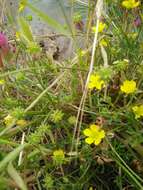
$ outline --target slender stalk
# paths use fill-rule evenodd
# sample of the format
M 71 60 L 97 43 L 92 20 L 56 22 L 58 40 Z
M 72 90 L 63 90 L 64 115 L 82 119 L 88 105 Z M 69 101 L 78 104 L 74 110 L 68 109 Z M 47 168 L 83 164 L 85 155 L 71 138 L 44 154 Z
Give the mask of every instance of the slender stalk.
M 96 13 L 97 17 L 96 26 L 97 29 L 95 33 L 94 38 L 92 52 L 91 61 L 88 74 L 85 85 L 85 87 L 80 103 L 77 115 L 76 123 L 75 125 L 72 141 L 71 152 L 73 151 L 75 136 L 76 138 L 76 132 L 77 134 L 77 138 L 75 147 L 76 151 L 78 151 L 78 147 L 80 131 L 82 122 L 83 114 L 84 112 L 80 110 L 83 110 L 84 108 L 85 103 L 87 95 L 88 89 L 88 85 L 91 73 L 92 73 L 94 64 L 94 60 L 96 48 L 97 44 L 98 34 L 99 23 L 102 10 L 103 4 L 103 0 L 98 0 L 96 6 Z

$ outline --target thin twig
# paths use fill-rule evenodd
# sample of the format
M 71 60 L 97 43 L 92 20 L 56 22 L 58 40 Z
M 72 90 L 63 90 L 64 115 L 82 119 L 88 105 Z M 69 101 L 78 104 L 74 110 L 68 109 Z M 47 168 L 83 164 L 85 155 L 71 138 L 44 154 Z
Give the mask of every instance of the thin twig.
M 83 114 L 85 112 L 83 112 L 86 99 L 88 90 L 88 85 L 91 73 L 92 73 L 94 64 L 94 60 L 96 48 L 97 44 L 98 34 L 99 23 L 101 15 L 103 4 L 103 0 L 98 0 L 96 6 L 96 12 L 97 18 L 96 25 L 96 29 L 94 37 L 94 39 L 92 51 L 91 61 L 89 70 L 85 85 L 85 87 L 80 103 L 78 111 L 77 116 L 76 122 L 73 135 L 71 148 L 71 152 L 73 151 L 75 136 L 76 138 L 76 132 L 77 134 L 77 138 L 75 147 L 76 151 L 78 151 L 78 147 L 80 132 L 82 122 Z
M 23 151 L 24 150 L 22 150 L 19 155 L 18 166 L 20 166 L 22 161 Z M 25 136 L 25 132 L 23 132 L 22 136 L 21 145 L 25 144 L 24 143 Z
M 61 75 L 54 80 L 52 84 L 45 89 L 33 102 L 25 109 L 25 113 L 35 106 L 39 101 L 47 92 L 49 90 L 63 77 L 65 73 L 62 73 Z

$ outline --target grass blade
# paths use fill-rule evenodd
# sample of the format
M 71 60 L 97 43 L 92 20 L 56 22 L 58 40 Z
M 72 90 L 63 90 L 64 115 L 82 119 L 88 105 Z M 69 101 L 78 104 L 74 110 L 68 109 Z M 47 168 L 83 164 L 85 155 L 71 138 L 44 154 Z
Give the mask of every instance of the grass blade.
M 10 176 L 15 182 L 20 189 L 23 190 L 28 190 L 23 180 L 19 174 L 13 166 L 11 161 L 8 165 L 8 166 L 7 170 Z
M 29 25 L 26 20 L 22 17 L 18 17 L 20 18 L 18 19 L 20 27 L 24 36 L 30 41 L 34 41 L 31 29 Z
M 46 14 L 33 6 L 32 4 L 28 3 L 27 2 L 27 6 L 39 17 L 46 23 L 51 27 L 56 30 L 56 31 L 61 33 L 62 34 L 69 36 L 69 32 L 59 23 L 57 21 L 50 17 Z
M 23 144 L 25 145 L 20 145 L 20 146 L 16 148 L 5 157 L 0 163 L 0 171 L 3 171 L 3 168 L 7 166 L 8 163 L 14 160 L 25 147 L 29 146 L 29 144 Z

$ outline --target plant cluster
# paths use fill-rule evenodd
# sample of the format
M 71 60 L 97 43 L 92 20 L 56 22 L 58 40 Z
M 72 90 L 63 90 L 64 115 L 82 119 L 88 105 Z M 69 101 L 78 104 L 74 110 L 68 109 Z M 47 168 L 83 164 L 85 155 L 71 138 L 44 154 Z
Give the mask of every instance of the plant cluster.
M 118 190 L 128 189 L 131 190 L 143 190 L 143 74 L 143 6 L 141 1 L 137 0 L 100 0 L 94 1 L 90 0 L 86 3 L 78 0 L 70 1 L 72 8 L 72 25 L 63 26 L 55 20 L 42 12 L 27 0 L 20 0 L 19 3 L 17 23 L 18 23 L 18 29 L 13 28 L 15 35 L 8 34 L 4 32 L 0 34 L 0 61 L 2 61 L 0 72 L 0 151 L 0 190 L 7 190 L 17 189 L 26 190 L 34 189 L 39 190 Z M 56 60 L 47 54 L 40 45 L 37 36 L 33 35 L 30 25 L 33 19 L 31 15 L 24 15 L 24 10 L 28 8 L 49 26 L 54 28 L 59 35 L 64 35 L 73 40 L 75 46 L 72 57 L 64 60 Z M 82 47 L 78 45 L 80 40 L 82 44 Z M 9 21 L 9 25 L 16 25 Z

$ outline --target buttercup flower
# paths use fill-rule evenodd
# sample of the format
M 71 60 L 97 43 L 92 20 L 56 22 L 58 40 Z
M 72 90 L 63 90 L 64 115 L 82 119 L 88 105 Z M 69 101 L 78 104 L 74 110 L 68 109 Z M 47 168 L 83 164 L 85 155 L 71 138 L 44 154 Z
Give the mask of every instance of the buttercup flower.
M 141 106 L 134 106 L 132 109 L 135 115 L 136 120 L 137 119 L 141 117 L 142 115 L 143 117 L 143 105 L 139 105 Z
M 104 86 L 105 82 L 102 80 L 101 79 L 100 75 L 96 74 L 95 76 L 94 74 L 90 76 L 88 87 L 90 89 L 97 88 L 95 89 L 102 90 L 100 89 Z
M 107 26 L 105 23 L 101 22 L 99 24 L 98 31 L 99 33 L 103 32 L 104 29 L 108 27 Z M 96 26 L 93 26 L 92 29 L 92 30 L 95 34 L 96 30 Z
M 127 80 L 126 79 L 120 87 L 121 91 L 127 94 L 134 93 L 135 92 L 137 88 L 136 87 L 136 82 L 132 80 L 131 81 Z
M 93 125 L 89 125 L 91 126 L 83 131 L 83 132 L 85 136 L 87 136 L 87 139 L 86 137 L 85 142 L 88 144 L 90 144 L 94 143 L 95 145 L 99 145 L 102 140 L 105 136 L 105 131 L 101 129 L 100 128 L 98 125 L 92 124 Z
M 122 6 L 128 9 L 130 9 L 138 7 L 140 5 L 140 1 L 132 0 L 125 0 L 122 2 Z

